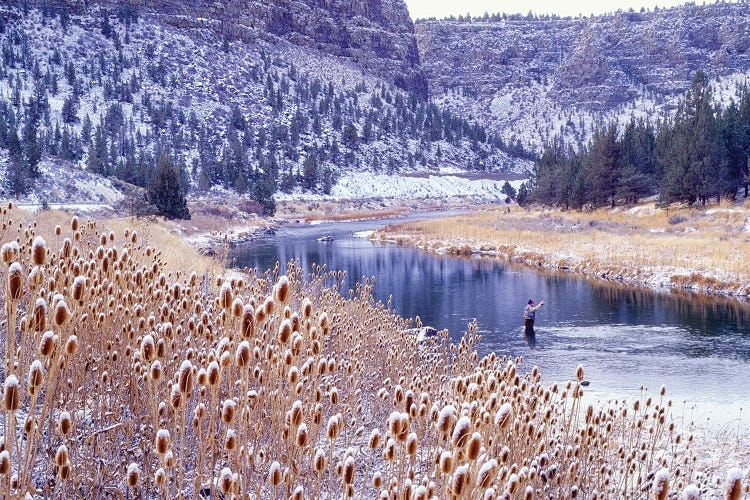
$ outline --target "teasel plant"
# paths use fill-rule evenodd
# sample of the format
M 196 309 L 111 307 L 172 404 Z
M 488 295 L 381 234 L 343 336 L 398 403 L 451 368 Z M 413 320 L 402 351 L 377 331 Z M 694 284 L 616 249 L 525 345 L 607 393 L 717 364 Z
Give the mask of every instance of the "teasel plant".
M 447 330 L 421 344 L 409 331 L 411 323 L 372 296 L 376 278 L 366 277 L 344 290 L 345 273 L 316 265 L 304 270 L 295 261 L 266 270 L 224 270 L 189 274 L 168 261 L 153 228 L 105 228 L 107 222 L 81 219 L 38 221 L 13 208 L 2 207 L 1 244 L 4 324 L 2 435 L 0 443 L 0 494 L 7 497 L 102 497 L 122 493 L 132 497 L 314 498 L 604 498 L 702 494 L 714 486 L 696 465 L 694 438 L 676 423 L 665 389 L 653 396 L 644 389 L 636 400 L 584 403 L 583 366 L 569 380 L 545 385 L 539 370 L 516 358 L 476 354 L 481 338 L 473 322 L 458 342 L 450 341 Z M 734 469 L 724 478 L 724 495 L 733 500 L 748 492 L 743 469 Z

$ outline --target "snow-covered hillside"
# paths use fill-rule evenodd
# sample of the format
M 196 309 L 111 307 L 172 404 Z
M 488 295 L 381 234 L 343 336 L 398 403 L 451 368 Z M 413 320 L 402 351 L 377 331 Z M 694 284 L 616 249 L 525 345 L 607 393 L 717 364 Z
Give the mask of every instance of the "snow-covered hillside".
M 477 124 L 399 88 L 351 60 L 279 38 L 259 38 L 251 41 L 219 37 L 214 30 L 178 26 L 152 13 L 110 13 L 94 5 L 81 14 L 68 9 L 24 10 L 0 3 L 2 59 L 0 63 L 0 104 L 6 112 L 3 126 L 16 135 L 0 134 L 5 178 L 17 176 L 34 155 L 27 144 L 37 144 L 43 171 L 51 171 L 61 164 L 141 186 L 149 185 L 159 156 L 168 152 L 182 173 L 183 189 L 196 193 L 218 184 L 265 200 L 274 192 L 332 194 L 339 178 L 346 179 L 353 172 L 369 172 L 374 175 L 438 171 L 442 168 L 488 172 L 526 172 L 530 164 L 499 149 L 504 146 Z M 32 181 L 25 190 L 36 197 L 54 198 L 55 190 Z M 19 195 L 18 183 L 4 183 L 5 195 Z
M 639 12 L 630 11 L 591 17 L 566 18 L 498 15 L 471 19 L 426 20 L 417 22 L 418 44 L 434 101 L 458 114 L 478 120 L 509 143 L 517 143 L 537 152 L 544 142 L 558 134 L 573 146 L 586 143 L 597 125 L 614 121 L 622 123 L 641 118 L 654 123 L 673 112 L 677 101 L 689 87 L 692 78 L 698 70 L 703 70 L 714 84 L 715 95 L 726 103 L 750 75 L 750 53 L 748 45 L 750 30 L 750 3 L 715 2 L 707 5 L 693 5 Z

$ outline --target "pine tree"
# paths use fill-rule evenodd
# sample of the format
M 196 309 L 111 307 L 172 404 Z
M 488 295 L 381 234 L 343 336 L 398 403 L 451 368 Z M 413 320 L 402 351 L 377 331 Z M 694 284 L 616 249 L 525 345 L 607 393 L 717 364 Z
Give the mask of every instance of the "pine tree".
M 616 182 L 620 174 L 620 152 L 618 138 L 617 126 L 613 123 L 602 130 L 598 129 L 595 133 L 592 142 L 589 159 L 589 169 L 590 201 L 596 206 L 602 206 L 608 203 L 615 207 Z
M 154 179 L 149 191 L 149 201 L 157 207 L 158 214 L 170 219 L 190 219 L 191 215 L 187 207 L 185 196 L 180 187 L 180 176 L 178 170 L 169 154 L 165 152 L 160 155 Z
M 675 117 L 670 146 L 665 157 L 665 174 L 660 194 L 660 202 L 665 203 L 683 201 L 691 204 L 698 200 L 704 204 L 710 196 L 720 196 L 726 188 L 726 180 L 722 177 L 726 169 L 726 155 L 713 102 L 713 91 L 704 72 L 698 71 L 684 100 L 680 103 Z
M 519 206 L 521 206 L 525 205 L 528 200 L 528 192 L 527 183 L 525 182 L 519 186 L 519 188 L 517 196 L 517 202 Z
M 318 178 L 318 163 L 314 153 L 309 153 L 303 164 L 303 179 L 302 184 L 304 189 L 311 191 L 315 190 Z
M 330 195 L 333 185 L 335 182 L 334 174 L 330 166 L 326 166 L 323 170 L 322 187 L 322 192 L 326 195 Z
M 42 154 L 37 135 L 37 125 L 33 120 L 29 120 L 24 127 L 22 140 L 23 154 L 24 158 L 23 167 L 28 177 L 36 179 L 39 175 L 39 170 L 38 166 L 41 159 Z
M 507 182 L 506 180 L 501 189 L 501 192 L 511 199 L 515 199 L 517 194 L 517 192 L 508 181 Z

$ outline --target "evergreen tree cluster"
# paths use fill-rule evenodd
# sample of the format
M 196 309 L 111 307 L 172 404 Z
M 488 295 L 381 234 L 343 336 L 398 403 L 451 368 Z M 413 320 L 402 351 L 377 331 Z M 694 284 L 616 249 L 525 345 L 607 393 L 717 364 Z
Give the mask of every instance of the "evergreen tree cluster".
M 216 185 L 250 195 L 270 213 L 274 210 L 273 194 L 278 190 L 329 193 L 340 171 L 365 170 L 388 173 L 408 167 L 436 168 L 449 149 L 466 167 L 479 170 L 497 169 L 506 144 L 478 125 L 384 83 L 362 82 L 355 86 L 334 86 L 334 81 L 300 71 L 293 65 L 261 51 L 258 63 L 242 70 L 247 81 L 232 84 L 258 90 L 244 94 L 213 88 L 208 91 L 223 98 L 211 114 L 192 104 L 192 96 L 179 95 L 186 62 L 173 57 L 168 37 L 153 36 L 154 26 L 146 26 L 131 6 L 115 14 L 102 10 L 96 19 L 73 15 L 62 7 L 28 11 L 0 28 L 0 84 L 11 91 L 0 95 L 0 148 L 9 150 L 10 165 L 6 188 L 17 194 L 28 189 L 43 156 L 85 163 L 88 169 L 103 176 L 111 176 L 153 191 L 160 159 L 167 154 L 178 173 L 180 194 L 206 190 Z M 76 44 L 41 45 L 36 26 L 41 21 L 45 28 L 64 34 L 75 32 Z M 227 37 L 216 39 L 213 58 L 231 57 L 233 51 L 250 49 L 231 45 Z M 62 103 L 53 111 L 50 101 Z
M 739 187 L 744 185 L 747 197 L 748 177 L 748 160 L 750 156 L 750 90 L 746 87 L 724 109 L 714 102 L 713 90 L 704 72 L 698 71 L 693 79 L 690 89 L 680 101 L 674 116 L 665 118 L 655 126 L 643 120 L 631 120 L 621 132 L 615 123 L 598 127 L 588 145 L 576 151 L 557 136 L 547 144 L 535 164 L 528 200 L 562 207 L 580 209 L 585 206 L 599 207 L 618 203 L 634 203 L 640 198 L 658 193 L 660 204 L 679 202 L 690 204 L 697 202 L 704 204 L 711 198 L 735 197 Z

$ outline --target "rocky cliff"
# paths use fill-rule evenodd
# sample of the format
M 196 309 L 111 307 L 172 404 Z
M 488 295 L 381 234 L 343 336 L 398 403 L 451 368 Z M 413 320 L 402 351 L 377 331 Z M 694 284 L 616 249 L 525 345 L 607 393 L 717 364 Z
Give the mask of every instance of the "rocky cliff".
M 64 6 L 80 14 L 90 12 L 98 7 L 114 14 L 123 10 L 130 10 L 141 16 L 151 17 L 180 28 L 191 28 L 197 30 L 212 30 L 229 39 L 250 42 L 260 39 L 272 42 L 281 39 L 307 49 L 315 49 L 329 55 L 350 59 L 363 69 L 389 81 L 401 88 L 426 97 L 427 87 L 420 65 L 413 24 L 403 0 L 232 0 L 222 1 L 200 0 L 32 0 L 26 3 L 31 7 L 44 8 Z M 18 4 L 15 0 L 0 3 Z
M 432 98 L 481 117 L 486 123 L 525 142 L 538 144 L 546 132 L 561 133 L 579 139 L 591 132 L 591 121 L 615 114 L 660 114 L 665 103 L 686 90 L 695 71 L 702 69 L 716 81 L 745 74 L 750 68 L 750 3 L 718 3 L 704 6 L 693 5 L 651 12 L 619 12 L 613 15 L 560 19 L 533 19 L 516 17 L 475 19 L 470 21 L 419 21 L 416 26 L 418 43 Z

